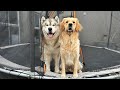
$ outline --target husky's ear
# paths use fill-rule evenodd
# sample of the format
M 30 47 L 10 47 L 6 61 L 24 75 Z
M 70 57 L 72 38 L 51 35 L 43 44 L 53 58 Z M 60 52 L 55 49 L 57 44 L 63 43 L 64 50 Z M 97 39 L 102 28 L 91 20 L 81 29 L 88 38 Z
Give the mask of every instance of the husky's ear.
M 56 20 L 58 24 L 59 22 L 59 17 L 57 16 L 55 16 L 55 20 Z
M 43 15 L 41 19 L 41 23 L 42 25 L 45 20 L 45 17 Z

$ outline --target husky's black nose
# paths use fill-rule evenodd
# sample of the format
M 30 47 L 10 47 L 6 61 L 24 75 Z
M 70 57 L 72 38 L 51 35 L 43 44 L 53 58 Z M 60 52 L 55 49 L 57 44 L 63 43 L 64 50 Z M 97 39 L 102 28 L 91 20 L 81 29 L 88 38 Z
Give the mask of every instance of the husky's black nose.
M 52 30 L 52 28 L 48 28 L 49 32 L 53 31 Z

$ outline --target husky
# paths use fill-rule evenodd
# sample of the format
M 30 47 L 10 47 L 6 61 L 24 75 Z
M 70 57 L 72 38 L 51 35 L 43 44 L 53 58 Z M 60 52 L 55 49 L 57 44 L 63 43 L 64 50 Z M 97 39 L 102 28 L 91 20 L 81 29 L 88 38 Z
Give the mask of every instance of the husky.
M 54 62 L 55 67 L 54 72 L 59 73 L 59 68 L 60 54 L 60 50 L 59 37 L 60 33 L 59 22 L 59 17 L 57 16 L 54 18 L 46 18 L 43 16 L 42 15 L 41 22 L 42 30 L 43 34 L 42 41 L 44 49 L 44 52 L 42 52 L 42 59 L 44 55 L 44 59 L 46 66 L 46 72 L 49 72 L 50 70 L 50 64 L 53 59 L 55 63 Z

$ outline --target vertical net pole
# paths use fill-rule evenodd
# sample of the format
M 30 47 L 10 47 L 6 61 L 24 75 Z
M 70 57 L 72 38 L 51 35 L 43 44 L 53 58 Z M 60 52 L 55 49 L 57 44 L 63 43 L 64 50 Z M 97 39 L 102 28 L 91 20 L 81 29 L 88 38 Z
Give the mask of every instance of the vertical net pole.
M 39 41 L 40 43 L 39 44 L 40 44 L 40 60 L 42 61 L 40 62 L 40 73 L 39 74 L 40 74 L 43 76 L 45 74 L 45 70 L 44 70 L 45 68 L 44 67 L 45 66 L 45 62 L 44 62 L 44 46 L 43 46 L 43 32 L 42 32 L 42 27 L 41 27 L 41 18 L 40 19 L 39 22 L 40 22 L 40 30 L 39 30 L 39 35 L 40 35 Z M 42 17 L 42 13 L 40 14 L 40 17 Z M 47 11 L 46 11 L 46 15 L 45 15 L 47 17 Z M 41 59 L 42 56 L 43 58 Z M 43 59 L 43 60 L 42 59 Z M 43 68 L 42 68 L 43 67 Z
M 76 18 L 76 11 L 73 11 L 73 17 Z
M 82 57 L 82 61 L 83 65 L 85 65 L 83 53 L 81 46 L 80 48 L 80 56 Z M 73 17 L 76 18 L 76 11 L 73 11 Z
M 107 48 L 109 47 L 110 41 L 111 32 L 112 24 L 113 12 L 111 10 L 110 22 L 109 32 L 108 37 Z
M 30 54 L 31 68 L 31 72 L 34 72 L 35 70 L 35 50 L 34 37 L 34 32 L 35 34 L 34 29 L 34 11 L 29 11 L 29 16 L 28 14 L 29 19 L 29 23 L 30 27 L 29 25 L 30 31 Z

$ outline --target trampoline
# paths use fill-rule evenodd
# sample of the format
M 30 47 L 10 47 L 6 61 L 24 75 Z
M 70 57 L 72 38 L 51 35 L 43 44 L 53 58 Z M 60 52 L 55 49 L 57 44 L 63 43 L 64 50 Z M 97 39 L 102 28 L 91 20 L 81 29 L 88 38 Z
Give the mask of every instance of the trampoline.
M 36 29 L 36 32 L 32 32 L 32 29 L 35 27 L 31 25 L 34 23 L 29 23 L 29 28 L 31 31 L 30 35 L 33 35 L 29 37 L 31 39 L 27 41 L 23 41 L 23 42 L 24 43 L 20 43 L 8 45 L 4 45 L 4 43 L 1 43 L 0 50 L 0 78 L 10 79 L 8 78 L 17 79 L 24 79 L 22 78 L 29 79 L 61 79 L 60 74 L 58 74 L 54 73 L 54 65 L 52 62 L 51 68 L 51 72 L 47 73 L 44 74 L 43 70 L 44 62 L 40 60 L 41 51 L 40 40 L 39 38 L 40 32 L 36 38 L 35 38 L 36 37 L 32 34 L 38 32 Z M 83 69 L 83 73 L 79 73 L 79 77 L 76 79 L 119 79 L 120 77 L 120 51 L 118 50 L 111 49 L 106 47 L 101 47 L 90 45 L 81 45 L 82 50 L 84 58 L 85 64 L 84 68 Z M 72 79 L 72 74 L 70 73 L 68 73 L 66 79 Z M 29 14 L 28 22 L 30 22 L 29 19 L 33 14 L 34 12 L 30 11 L 32 12 L 29 12 L 30 15 Z M 0 35 L 5 34 L 3 33 L 2 29 L 4 29 L 3 27 L 1 30 L 0 28 L 0 32 L 2 32 Z M 4 38 L 5 44 L 6 44 L 6 40 L 8 39 Z M 33 40 L 38 40 L 38 42 L 34 42 Z M 82 58 L 80 58 L 80 62 L 82 62 Z M 40 18 L 41 13 L 38 15 Z M 23 40 L 24 40 L 25 36 L 24 36 Z M 0 41 L 2 42 L 1 38 Z M 8 26 L 9 25 L 5 26 L 8 27 Z M 35 39 L 37 38 L 39 39 Z
M 80 77 L 83 78 L 93 78 L 97 77 L 101 78 L 105 77 L 104 78 L 109 76 L 112 77 L 111 75 L 115 75 L 119 74 L 120 70 L 120 52 L 118 51 L 102 47 L 90 46 L 85 45 L 87 46 L 81 46 L 83 50 L 83 52 L 85 63 L 85 67 L 84 65 L 82 76 L 80 73 Z M 40 57 L 38 53 L 35 57 L 36 57 L 35 64 L 36 68 L 36 76 L 34 76 L 35 73 L 33 73 L 30 70 L 30 66 L 29 61 L 30 63 L 29 52 L 29 44 L 27 43 L 25 44 L 21 44 L 16 46 L 8 47 L 2 47 L 0 50 L 0 58 L 1 66 L 0 71 L 6 73 L 5 70 L 7 71 L 8 69 L 8 74 L 15 75 L 16 73 L 16 77 L 18 75 L 21 77 L 31 78 L 32 77 L 36 78 L 40 78 L 40 76 L 39 72 L 37 75 L 38 70 L 37 70 L 41 63 L 39 57 Z M 49 73 L 46 73 L 46 75 L 41 76 L 41 78 L 60 78 L 60 74 L 57 74 L 53 72 Z M 71 74 L 67 74 L 68 78 L 69 77 L 73 76 Z M 36 48 L 36 52 L 39 52 L 39 49 Z M 16 53 L 16 51 L 17 49 L 19 53 Z M 27 49 L 25 50 L 23 52 L 23 49 Z M 53 71 L 53 67 L 51 67 L 52 69 Z M 80 60 L 81 62 L 81 57 Z M 32 75 L 30 74 L 34 74 Z M 16 57 L 13 57 L 14 56 Z M 17 74 L 18 73 L 20 74 Z

